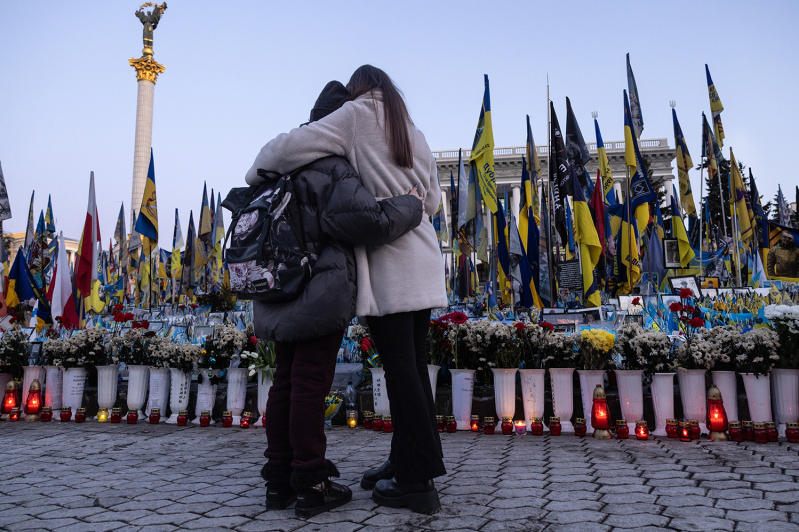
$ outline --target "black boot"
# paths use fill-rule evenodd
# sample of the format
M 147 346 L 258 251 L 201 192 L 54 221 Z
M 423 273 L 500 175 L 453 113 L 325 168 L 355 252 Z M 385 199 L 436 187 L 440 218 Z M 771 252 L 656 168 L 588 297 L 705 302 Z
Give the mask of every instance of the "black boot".
M 261 475 L 266 481 L 266 506 L 267 510 L 279 510 L 284 509 L 294 502 L 297 497 L 296 491 L 290 486 L 290 481 L 292 470 L 291 465 L 284 465 L 278 466 L 266 463 L 261 471 Z
M 291 475 L 291 487 L 295 489 L 297 493 L 295 512 L 296 517 L 311 517 L 345 504 L 352 500 L 352 493 L 349 488 L 331 481 L 329 477 L 339 477 L 340 474 L 332 462 L 327 459 L 325 468 L 309 471 L 294 470 Z
M 441 506 L 438 494 L 432 479 L 424 482 L 412 483 L 399 483 L 394 479 L 377 481 L 372 496 L 373 501 L 379 505 L 393 508 L 408 507 L 414 512 L 431 515 L 437 512 Z
M 372 490 L 378 481 L 392 479 L 395 474 L 395 468 L 389 459 L 378 468 L 366 471 L 363 475 L 360 484 L 361 488 L 365 490 Z

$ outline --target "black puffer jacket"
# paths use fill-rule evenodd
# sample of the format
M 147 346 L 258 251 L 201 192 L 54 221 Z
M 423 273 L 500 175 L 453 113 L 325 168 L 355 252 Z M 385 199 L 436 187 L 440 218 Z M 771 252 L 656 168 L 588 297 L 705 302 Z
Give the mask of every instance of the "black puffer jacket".
M 423 203 L 417 198 L 409 195 L 399 196 L 378 201 L 363 187 L 356 172 L 346 159 L 336 156 L 320 159 L 292 173 L 292 179 L 301 218 L 307 250 L 318 255 L 310 281 L 297 299 L 280 303 L 266 303 L 253 300 L 255 332 L 257 336 L 283 342 L 301 342 L 345 330 L 355 313 L 356 295 L 356 268 L 352 244 L 378 246 L 392 241 L 418 226 L 423 217 Z

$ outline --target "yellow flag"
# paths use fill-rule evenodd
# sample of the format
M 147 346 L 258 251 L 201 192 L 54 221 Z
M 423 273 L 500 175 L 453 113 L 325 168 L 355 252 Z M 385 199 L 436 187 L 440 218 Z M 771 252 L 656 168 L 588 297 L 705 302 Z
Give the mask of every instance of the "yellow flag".
M 630 176 L 634 175 L 634 174 L 637 169 L 637 165 L 634 148 L 633 139 L 632 121 L 631 120 L 628 100 L 626 90 L 624 92 L 624 128 L 625 150 L 625 164 L 629 169 Z
M 740 237 L 744 244 L 747 248 L 753 237 L 753 228 L 754 214 L 750 209 L 747 199 L 747 192 L 735 158 L 733 152 L 732 148 L 730 148 L 731 194 L 731 203 L 735 202 L 740 231 Z
M 485 88 L 484 97 L 474 141 L 469 161 L 475 165 L 482 198 L 492 213 L 497 212 L 497 194 L 494 170 L 494 142 L 492 128 L 490 105 L 489 85 L 488 76 L 485 74 Z

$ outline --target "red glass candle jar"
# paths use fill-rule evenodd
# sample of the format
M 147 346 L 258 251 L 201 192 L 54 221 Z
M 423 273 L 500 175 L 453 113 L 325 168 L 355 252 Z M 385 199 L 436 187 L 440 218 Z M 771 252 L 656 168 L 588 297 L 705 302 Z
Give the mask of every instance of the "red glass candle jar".
M 616 423 L 616 437 L 619 439 L 628 439 L 629 435 L 629 428 L 625 419 L 619 419 Z
M 9 421 L 18 421 L 20 417 L 20 411 L 18 407 L 13 407 L 10 412 L 9 415 Z
M 533 417 L 531 423 L 531 434 L 535 436 L 539 436 L 543 435 L 544 427 L 543 418 L 537 417 Z
M 593 394 L 593 402 L 591 416 L 593 430 L 610 430 L 610 417 L 605 393 L 601 385 L 597 385 Z
M 470 430 L 473 432 L 478 432 L 479 430 L 479 416 L 477 415 L 472 415 L 470 418 Z
M 788 423 L 786 426 L 786 430 L 785 432 L 787 441 L 790 443 L 799 443 L 799 423 Z
M 113 407 L 110 416 L 110 423 L 120 424 L 121 420 L 121 408 L 119 407 Z
M 71 421 L 72 417 L 71 407 L 63 407 L 60 411 L 60 421 L 65 422 Z
M 206 427 L 210 426 L 211 416 L 211 412 L 206 410 L 202 411 L 201 410 L 200 421 L 200 426 L 202 427 Z
M 508 417 L 503 417 L 501 425 L 501 431 L 503 435 L 509 435 L 513 433 L 513 427 L 512 418 Z
M 180 410 L 177 419 L 177 426 L 187 426 L 188 422 L 188 411 L 186 410 Z
M 484 419 L 483 428 L 483 432 L 487 435 L 491 435 L 495 434 L 495 423 L 494 418 L 490 416 L 486 416 Z
M 562 427 L 560 422 L 560 418 L 556 416 L 552 416 L 550 419 L 550 423 L 549 427 L 551 436 L 561 436 Z
M 679 438 L 679 432 L 678 421 L 675 419 L 667 419 L 665 431 L 668 438 Z
M 86 409 L 84 408 L 78 408 L 75 415 L 75 422 L 77 423 L 81 423 L 85 422 L 86 418 Z
M 383 432 L 386 433 L 393 433 L 393 423 L 392 419 L 390 415 L 386 415 L 384 418 L 383 423 Z
M 149 417 L 149 424 L 155 424 L 155 425 L 159 424 L 161 416 L 159 408 L 152 408 Z
M 455 416 L 447 416 L 446 419 L 446 429 L 447 433 L 455 433 L 457 429 L 457 423 L 454 417 Z
M 691 435 L 693 440 L 697 440 L 700 439 L 701 434 L 701 430 L 698 423 L 698 420 L 689 420 L 690 427 L 691 431 Z
M 10 414 L 12 409 L 18 406 L 17 401 L 17 385 L 13 378 L 7 384 L 5 389 L 3 401 L 2 406 L 2 414 Z
M 584 418 L 576 418 L 574 426 L 575 430 L 575 436 L 582 437 L 586 435 L 587 431 L 587 427 L 586 422 Z
M 252 413 L 247 411 L 242 412 L 242 413 L 240 417 L 240 427 L 243 428 L 249 428 L 252 422 Z
M 710 434 L 710 439 L 716 441 L 726 441 L 726 432 L 729 428 L 728 418 L 723 403 L 723 398 L 718 388 L 713 384 L 708 391 L 707 400 L 707 408 L 706 425 Z
M 26 420 L 31 421 L 38 421 L 42 405 L 41 385 L 38 379 L 34 379 L 30 385 L 24 408 L 26 416 Z
M 129 410 L 126 416 L 126 420 L 127 424 L 136 424 L 138 421 L 138 411 L 134 410 Z
M 730 439 L 734 442 L 741 442 L 744 440 L 744 436 L 740 421 L 733 421 L 729 423 Z
M 768 436 L 766 428 L 764 423 L 758 423 L 754 423 L 754 429 L 755 443 L 763 443 L 763 444 L 768 442 Z
M 680 441 L 687 442 L 692 441 L 692 433 L 690 425 L 686 422 L 680 422 L 679 425 Z
M 778 442 L 778 433 L 775 422 L 769 421 L 771 422 L 765 422 L 765 426 L 767 433 L 767 438 L 769 442 Z
M 445 432 L 446 428 L 445 416 L 441 415 L 437 415 L 436 417 L 437 431 L 440 432 Z
M 363 416 L 363 428 L 369 430 L 373 429 L 373 412 L 369 411 L 364 411 Z
M 645 441 L 649 439 L 649 431 L 647 423 L 644 419 L 636 422 L 636 427 L 635 432 L 637 440 Z
M 233 419 L 231 411 L 224 411 L 222 414 L 222 427 L 225 428 L 231 427 Z
M 742 421 L 744 440 L 749 441 L 755 441 L 754 430 L 754 423 L 751 421 Z
M 50 407 L 43 407 L 40 416 L 40 420 L 43 422 L 50 422 L 52 419 L 52 408 Z
M 383 426 L 383 419 L 381 414 L 374 414 L 373 419 L 373 431 L 382 432 Z

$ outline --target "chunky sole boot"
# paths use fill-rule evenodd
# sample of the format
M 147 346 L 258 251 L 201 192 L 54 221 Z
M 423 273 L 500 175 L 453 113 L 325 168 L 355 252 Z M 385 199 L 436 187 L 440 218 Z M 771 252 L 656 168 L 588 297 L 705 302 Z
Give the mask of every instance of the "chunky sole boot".
M 288 482 L 284 483 L 267 482 L 266 503 L 267 510 L 282 510 L 286 508 L 296 501 L 297 497 L 296 491 L 290 486 Z
M 346 504 L 352 500 L 352 491 L 347 487 L 328 480 L 321 484 L 307 490 L 302 490 L 298 492 L 295 508 L 295 515 L 298 517 L 306 518 L 315 516 Z
M 379 505 L 394 508 L 401 508 L 406 507 L 416 513 L 432 515 L 439 511 L 441 506 L 437 491 L 432 480 L 422 483 L 400 484 L 393 479 L 387 480 L 383 479 L 377 482 L 372 494 L 372 500 Z
M 360 487 L 365 490 L 372 490 L 379 480 L 389 480 L 393 478 L 395 474 L 395 466 L 388 460 L 378 468 L 366 471 L 363 475 L 360 483 Z

